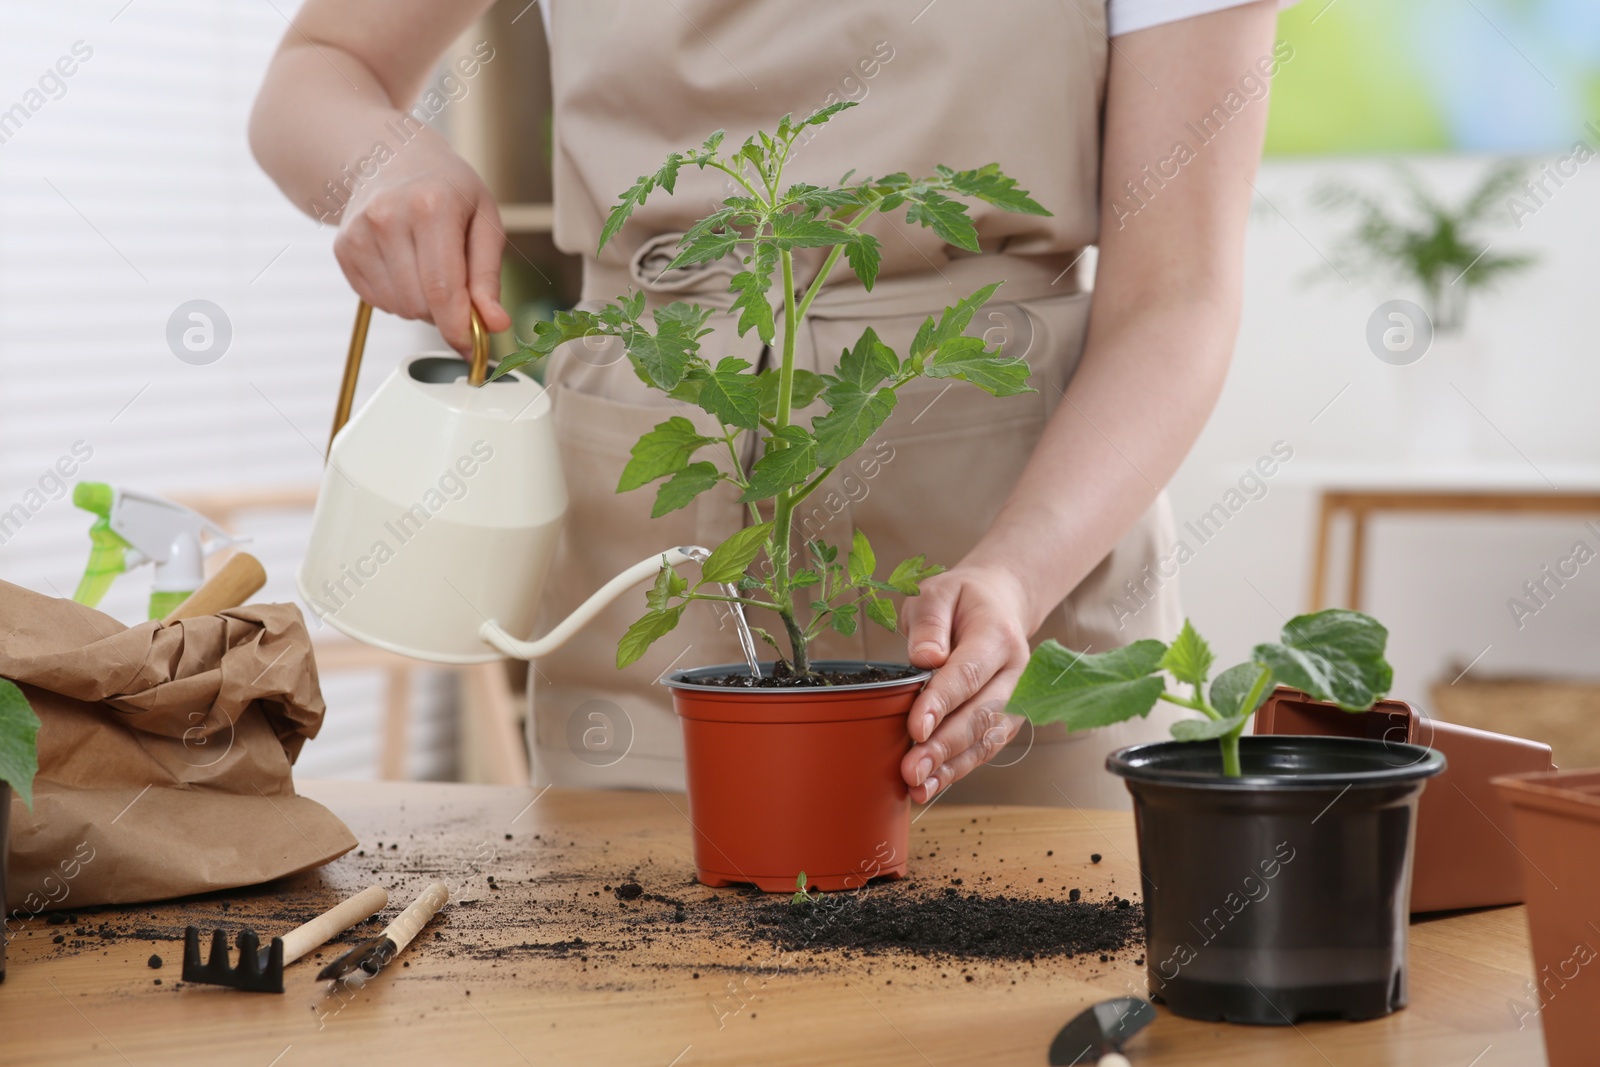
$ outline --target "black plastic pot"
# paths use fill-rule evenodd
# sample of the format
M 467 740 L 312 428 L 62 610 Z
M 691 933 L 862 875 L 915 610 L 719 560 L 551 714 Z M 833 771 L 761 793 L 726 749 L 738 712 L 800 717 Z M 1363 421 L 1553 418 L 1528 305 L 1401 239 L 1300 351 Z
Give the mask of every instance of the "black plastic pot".
M 1133 797 L 1145 904 L 1149 992 L 1178 1016 L 1243 1023 L 1285 1025 L 1309 1019 L 1371 1020 L 1405 1006 L 1409 887 L 1417 805 L 1426 778 L 1444 771 L 1444 756 L 1421 746 L 1364 739 L 1252 735 L 1241 739 L 1242 778 L 1223 778 L 1219 748 L 1213 743 L 1171 741 L 1127 747 L 1108 757 L 1108 769 L 1124 778 Z

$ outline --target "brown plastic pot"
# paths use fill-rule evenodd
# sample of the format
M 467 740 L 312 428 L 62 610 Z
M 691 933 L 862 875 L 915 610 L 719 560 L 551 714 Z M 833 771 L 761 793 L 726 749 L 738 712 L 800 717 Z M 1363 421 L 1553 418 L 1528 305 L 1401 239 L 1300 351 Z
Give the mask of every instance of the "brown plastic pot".
M 739 689 L 697 684 L 698 679 L 746 670 L 741 664 L 674 672 L 665 679 L 683 728 L 688 793 L 697 879 L 714 887 L 748 882 L 767 892 L 794 892 L 798 873 L 805 872 L 808 886 L 825 890 L 855 889 L 876 877 L 903 878 L 907 867 L 910 798 L 899 765 L 911 744 L 905 723 L 915 697 L 931 675 L 927 671 L 903 680 L 832 687 Z M 867 666 L 902 670 L 904 665 L 820 660 L 816 669 L 859 670 Z
M 1256 714 L 1254 732 L 1259 735 L 1311 735 L 1353 737 L 1424 746 L 1445 754 L 1448 768 L 1428 787 L 1419 804 L 1410 910 L 1415 913 L 1519 903 L 1523 900 L 1517 853 L 1505 831 L 1510 826 L 1510 809 L 1490 782 L 1495 776 L 1547 771 L 1553 767 L 1549 745 L 1441 721 L 1420 715 L 1404 700 L 1383 700 L 1366 713 L 1351 713 L 1284 686 L 1273 693 Z
M 1540 773 L 1495 779 L 1494 785 L 1512 809 L 1534 959 L 1538 1006 L 1528 1008 L 1541 1021 L 1549 1067 L 1591 1067 L 1597 1057 L 1597 1022 L 1600 1018 L 1600 769 Z

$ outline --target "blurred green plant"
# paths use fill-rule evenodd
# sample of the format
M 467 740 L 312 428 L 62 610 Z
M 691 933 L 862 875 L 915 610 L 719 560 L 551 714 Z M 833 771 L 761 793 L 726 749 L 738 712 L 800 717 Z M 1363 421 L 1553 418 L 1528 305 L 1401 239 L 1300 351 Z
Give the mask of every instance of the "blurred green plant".
M 1407 166 L 1395 162 L 1394 171 L 1403 195 L 1381 194 L 1348 182 L 1329 182 L 1318 187 L 1311 198 L 1317 207 L 1332 214 L 1354 215 L 1355 223 L 1335 254 L 1335 268 L 1384 280 L 1396 279 L 1417 285 L 1436 331 L 1458 331 L 1464 323 L 1469 297 L 1535 264 L 1537 257 L 1524 253 L 1496 253 L 1483 233 L 1497 221 L 1492 217 L 1520 187 L 1529 169 L 1520 159 L 1496 163 L 1457 207 L 1445 203 Z

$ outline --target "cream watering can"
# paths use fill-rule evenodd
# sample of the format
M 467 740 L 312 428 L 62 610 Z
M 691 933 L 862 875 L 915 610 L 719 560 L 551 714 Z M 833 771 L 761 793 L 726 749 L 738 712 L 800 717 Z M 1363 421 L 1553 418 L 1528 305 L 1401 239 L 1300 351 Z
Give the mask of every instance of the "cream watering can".
M 703 561 L 710 552 L 695 546 L 672 548 L 642 560 L 611 580 L 544 636 L 528 640 L 558 540 L 568 501 L 549 397 L 542 384 L 516 370 L 488 383 L 488 335 L 475 309 L 472 313 L 473 352 L 470 366 L 453 353 L 420 354 L 404 362 L 352 418 L 350 412 L 372 310 L 364 301 L 358 307 L 310 537 L 297 582 L 301 597 L 316 615 L 353 639 L 403 655 L 440 663 L 477 663 L 505 656 L 530 660 L 557 649 L 617 596 L 658 573 L 664 556 L 668 564 Z M 756 672 L 755 647 L 738 605 L 732 607 L 746 658 Z

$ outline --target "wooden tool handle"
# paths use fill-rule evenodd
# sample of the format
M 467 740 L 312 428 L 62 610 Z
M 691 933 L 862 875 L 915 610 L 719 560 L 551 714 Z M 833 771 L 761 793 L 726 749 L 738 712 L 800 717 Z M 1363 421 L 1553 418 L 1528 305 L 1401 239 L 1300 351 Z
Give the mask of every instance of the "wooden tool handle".
M 283 936 L 283 961 L 286 966 L 358 922 L 382 910 L 388 903 L 388 893 L 383 887 L 374 885 L 360 892 Z
M 217 573 L 208 578 L 200 587 L 162 620 L 162 624 L 213 614 L 240 605 L 263 587 L 266 581 L 266 573 L 261 563 L 249 553 L 239 552 L 231 556 Z
M 395 945 L 395 954 L 405 949 L 417 934 L 448 900 L 449 890 L 444 884 L 436 882 L 432 884 L 385 929 L 384 933 Z

